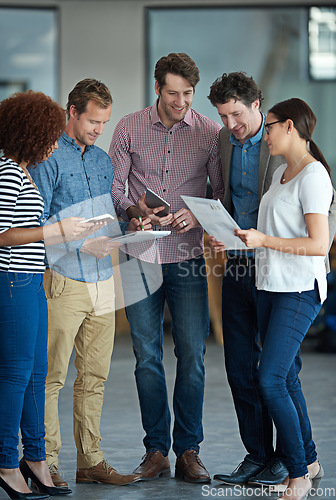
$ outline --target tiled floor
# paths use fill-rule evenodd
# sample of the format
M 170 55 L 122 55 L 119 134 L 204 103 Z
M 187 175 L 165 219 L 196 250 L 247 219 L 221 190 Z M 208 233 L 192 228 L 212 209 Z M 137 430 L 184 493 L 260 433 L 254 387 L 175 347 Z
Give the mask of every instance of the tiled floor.
M 109 380 L 106 385 L 104 405 L 101 425 L 102 447 L 106 459 L 121 472 L 129 473 L 140 463 L 144 450 L 142 443 L 143 434 L 134 379 L 134 360 L 130 342 L 128 336 L 120 335 L 116 339 Z M 75 371 L 72 363 L 67 382 L 61 394 L 60 403 L 61 422 L 63 445 L 60 456 L 61 464 L 66 478 L 74 493 L 67 498 L 74 500 L 143 500 L 147 499 L 184 500 L 223 497 L 230 498 L 249 497 L 253 499 L 261 498 L 261 491 L 257 489 L 227 489 L 215 481 L 205 486 L 185 483 L 174 479 L 161 479 L 149 482 L 139 482 L 133 485 L 118 487 L 97 484 L 87 485 L 75 484 L 76 453 L 72 435 L 72 387 L 75 375 Z M 223 349 L 210 338 L 207 343 L 206 366 L 206 389 L 204 409 L 204 441 L 201 446 L 200 456 L 212 476 L 216 473 L 228 473 L 244 458 L 244 450 L 239 439 L 236 420 L 223 366 Z M 307 401 L 320 459 L 325 469 L 325 477 L 316 496 L 323 499 L 336 496 L 336 354 L 321 354 L 312 351 L 308 344 L 303 349 L 303 368 L 301 378 Z M 166 334 L 164 355 L 169 391 L 172 395 L 174 377 L 175 363 L 170 337 Z M 175 457 L 171 452 L 169 456 L 174 474 Z M 0 499 L 7 498 L 1 489 Z M 262 496 L 266 497 L 270 496 L 267 490 Z M 272 494 L 272 498 L 276 499 L 277 495 Z

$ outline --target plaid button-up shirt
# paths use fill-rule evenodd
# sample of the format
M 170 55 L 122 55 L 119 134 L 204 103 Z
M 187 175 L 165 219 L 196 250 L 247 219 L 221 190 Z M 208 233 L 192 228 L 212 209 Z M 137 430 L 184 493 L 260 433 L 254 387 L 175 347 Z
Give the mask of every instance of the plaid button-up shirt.
M 187 208 L 180 195 L 206 197 L 207 181 L 209 177 L 215 199 L 223 197 L 223 182 L 218 143 L 218 136 L 221 125 L 190 108 L 184 119 L 168 129 L 160 120 L 157 109 L 157 103 L 150 107 L 126 116 L 120 120 L 115 129 L 109 151 L 114 169 L 114 178 L 112 194 L 117 214 L 127 220 L 126 209 L 135 204 L 148 187 L 170 203 L 172 214 L 183 208 Z M 203 230 L 200 226 L 180 235 L 171 225 L 163 228 L 172 231 L 170 235 L 156 241 L 160 263 L 168 263 L 179 262 L 199 256 L 203 253 Z M 142 259 L 150 262 L 151 256 L 143 254 Z M 126 181 L 128 181 L 128 192 L 126 196 Z

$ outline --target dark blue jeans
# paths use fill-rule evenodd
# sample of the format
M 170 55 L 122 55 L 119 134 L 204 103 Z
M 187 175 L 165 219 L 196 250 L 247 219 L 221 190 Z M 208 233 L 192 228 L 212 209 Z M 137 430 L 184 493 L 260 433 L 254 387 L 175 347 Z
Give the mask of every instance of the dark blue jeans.
M 285 461 L 291 478 L 300 477 L 307 473 L 307 466 L 315 461 L 317 457 L 305 400 L 302 391 L 295 364 L 295 359 L 305 336 L 311 324 L 320 310 L 321 305 L 317 286 L 314 290 L 303 292 L 280 293 L 263 291 L 258 291 L 258 320 L 262 344 L 262 352 L 259 369 L 259 381 L 263 396 L 275 424 L 285 457 Z
M 0 427 L 0 468 L 18 468 L 18 436 L 20 427 L 25 459 L 32 461 L 45 461 L 44 428 L 45 382 L 47 371 L 47 304 L 43 286 L 43 274 L 38 274 L 0 272 Z
M 144 444 L 147 451 L 160 450 L 164 455 L 168 454 L 171 443 L 170 427 L 171 421 L 163 361 L 163 325 L 165 300 L 167 301 L 172 321 L 172 334 L 175 347 L 174 352 L 177 359 L 176 375 L 173 399 L 173 407 L 175 418 L 173 433 L 173 450 L 179 458 L 188 449 L 199 451 L 199 444 L 203 439 L 202 419 L 204 392 L 204 365 L 205 341 L 209 332 L 208 300 L 206 270 L 203 256 L 179 263 L 162 264 L 163 284 L 157 291 L 144 299 L 125 308 L 130 327 L 136 361 L 135 374 L 143 426 L 146 433 Z
M 233 259 L 228 259 L 222 285 L 222 316 L 225 364 L 228 381 L 231 389 L 239 426 L 240 435 L 243 443 L 248 453 L 245 459 L 259 465 L 265 465 L 273 456 L 273 425 L 266 406 L 261 395 L 258 384 L 258 365 L 261 353 L 259 342 L 259 333 L 257 323 L 257 291 L 255 285 L 255 267 L 253 261 L 247 265 L 241 265 Z

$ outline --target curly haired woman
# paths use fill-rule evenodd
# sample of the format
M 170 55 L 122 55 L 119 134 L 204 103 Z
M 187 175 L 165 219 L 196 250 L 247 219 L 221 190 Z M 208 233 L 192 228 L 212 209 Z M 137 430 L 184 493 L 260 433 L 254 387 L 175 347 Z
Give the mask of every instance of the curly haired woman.
M 0 379 L 0 485 L 12 499 L 34 499 L 70 493 L 69 489 L 54 487 L 45 459 L 44 426 L 45 382 L 47 371 L 47 304 L 42 284 L 43 280 L 45 251 L 44 244 L 56 244 L 66 240 L 77 239 L 90 233 L 91 224 L 83 223 L 83 219 L 72 217 L 42 228 L 43 210 L 43 199 L 28 173 L 28 167 L 47 159 L 58 146 L 57 141 L 65 126 L 65 114 L 63 109 L 50 98 L 40 92 L 27 91 L 9 97 L 0 103 L 0 148 L 3 152 L 0 162 Z M 22 436 L 23 454 L 19 469 L 18 456 L 19 428 Z M 41 493 L 32 493 L 27 484 L 28 477 L 32 478 Z

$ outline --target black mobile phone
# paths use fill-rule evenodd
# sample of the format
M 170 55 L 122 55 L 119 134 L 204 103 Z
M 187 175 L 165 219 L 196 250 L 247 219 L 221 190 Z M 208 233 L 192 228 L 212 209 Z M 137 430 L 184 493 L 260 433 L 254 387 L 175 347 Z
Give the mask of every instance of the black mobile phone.
M 146 190 L 146 196 L 145 201 L 146 205 L 150 208 L 156 208 L 162 206 L 166 207 L 163 210 L 156 214 L 158 217 L 162 217 L 168 215 L 170 212 L 170 204 L 168 203 L 158 195 L 150 189 L 148 187 Z

